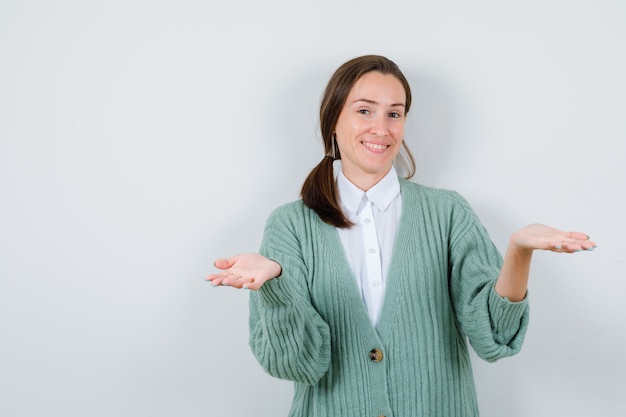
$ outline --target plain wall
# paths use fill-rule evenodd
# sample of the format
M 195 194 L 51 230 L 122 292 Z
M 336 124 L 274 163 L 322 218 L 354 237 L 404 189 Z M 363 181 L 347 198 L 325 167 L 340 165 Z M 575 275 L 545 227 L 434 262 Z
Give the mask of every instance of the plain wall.
M 418 160 L 416 182 L 459 191 L 468 199 L 502 251 L 511 232 L 533 221 L 588 232 L 600 247 L 594 252 L 571 255 L 536 253 L 530 286 L 531 325 L 521 354 L 489 365 L 473 358 L 482 416 L 626 416 L 624 355 L 626 319 L 623 240 L 626 121 L 626 3 L 617 0 L 443 1 L 234 1 L 164 0 L 86 1 L 0 0 L 0 417 L 45 417 L 286 416 L 291 400 L 292 384 L 266 376 L 247 347 L 247 292 L 212 287 L 203 280 L 215 258 L 258 249 L 266 217 L 278 205 L 296 199 L 303 179 L 323 154 L 317 123 L 319 101 L 326 82 L 337 66 L 355 55 L 381 53 L 397 62 L 411 81 L 415 103 L 408 120 L 407 139 Z

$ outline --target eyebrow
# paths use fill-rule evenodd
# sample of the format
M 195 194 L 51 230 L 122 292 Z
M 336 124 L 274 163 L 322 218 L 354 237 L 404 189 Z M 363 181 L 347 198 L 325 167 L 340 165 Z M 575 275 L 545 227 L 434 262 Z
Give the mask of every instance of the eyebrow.
M 362 98 L 361 99 L 357 99 L 353 101 L 353 103 L 364 102 L 370 104 L 379 104 L 379 103 L 373 100 Z M 405 107 L 405 104 L 403 103 L 395 103 L 390 106 L 392 107 Z

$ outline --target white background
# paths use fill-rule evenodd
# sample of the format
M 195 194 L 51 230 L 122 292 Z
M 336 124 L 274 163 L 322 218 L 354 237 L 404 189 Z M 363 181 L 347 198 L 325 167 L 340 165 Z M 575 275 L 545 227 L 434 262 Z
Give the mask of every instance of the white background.
M 265 220 L 274 207 L 297 198 L 301 182 L 323 153 L 316 122 L 321 93 L 332 72 L 347 59 L 366 53 L 384 54 L 398 63 L 410 80 L 416 102 L 408 118 L 407 139 L 418 161 L 417 183 L 460 191 L 470 202 L 502 251 L 511 232 L 532 221 L 589 233 L 600 245 L 595 252 L 566 255 L 539 253 L 534 258 L 531 286 L 531 325 L 521 354 L 490 365 L 474 360 L 482 416 L 624 416 L 626 321 L 624 269 L 626 98 L 626 3 L 617 0 L 437 1 L 259 1 L 142 0 L 86 1 L 0 0 L 0 417 L 53 417 L 286 416 L 291 398 L 291 383 L 267 377 L 254 360 L 247 345 L 247 292 L 212 287 L 203 280 L 215 258 L 258 249 Z

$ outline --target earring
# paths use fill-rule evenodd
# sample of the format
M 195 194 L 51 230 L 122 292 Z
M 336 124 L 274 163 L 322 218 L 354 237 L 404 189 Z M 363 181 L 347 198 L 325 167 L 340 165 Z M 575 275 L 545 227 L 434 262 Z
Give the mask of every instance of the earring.
M 336 134 L 333 134 L 332 137 L 331 148 L 330 155 L 327 154 L 328 157 L 332 158 L 332 160 L 336 160 L 337 158 L 337 149 L 336 138 Z

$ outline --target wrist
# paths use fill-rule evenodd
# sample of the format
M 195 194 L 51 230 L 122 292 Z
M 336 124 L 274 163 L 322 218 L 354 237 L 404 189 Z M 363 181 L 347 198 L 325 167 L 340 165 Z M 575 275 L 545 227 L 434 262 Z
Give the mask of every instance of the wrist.
M 271 270 L 271 278 L 279 278 L 282 274 L 282 269 L 281 265 L 277 262 L 273 260 L 270 260 L 271 265 L 272 263 Z
M 513 234 L 509 240 L 509 243 L 507 248 L 507 252 L 519 258 L 528 257 L 532 256 L 534 248 L 522 245 L 515 237 Z

